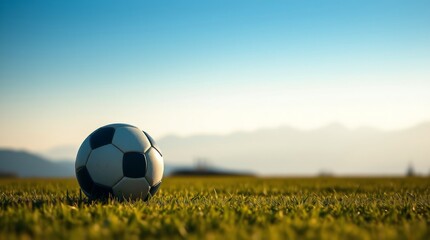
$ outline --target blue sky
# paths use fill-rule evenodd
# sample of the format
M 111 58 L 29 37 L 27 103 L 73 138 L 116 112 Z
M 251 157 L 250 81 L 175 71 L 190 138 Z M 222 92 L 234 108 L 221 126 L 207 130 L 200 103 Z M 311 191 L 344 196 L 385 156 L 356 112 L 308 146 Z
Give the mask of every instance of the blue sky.
M 99 126 L 113 122 L 129 122 L 147 130 L 157 137 L 169 134 L 189 135 L 199 133 L 221 134 L 236 131 L 288 125 L 304 128 L 315 128 L 335 120 L 350 127 L 365 125 L 391 129 L 407 127 L 430 119 L 430 10 L 430 2 L 425 1 L 0 1 L 0 110 L 2 115 L 0 129 L 3 133 L 0 146 L 35 149 L 43 149 L 64 144 L 78 145 L 87 134 Z

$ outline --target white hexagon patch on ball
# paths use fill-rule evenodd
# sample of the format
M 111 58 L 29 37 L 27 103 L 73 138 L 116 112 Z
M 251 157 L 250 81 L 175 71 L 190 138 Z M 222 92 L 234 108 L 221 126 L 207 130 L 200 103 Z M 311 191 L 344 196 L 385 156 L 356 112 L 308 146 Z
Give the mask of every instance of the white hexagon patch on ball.
M 77 179 L 82 190 L 90 199 L 100 199 L 112 196 L 122 199 L 142 199 L 146 201 L 156 193 L 160 186 L 164 169 L 164 163 L 160 148 L 156 144 L 150 135 L 136 127 L 126 124 L 112 124 L 100 128 L 89 135 L 82 144 L 78 152 L 75 164 L 75 170 Z

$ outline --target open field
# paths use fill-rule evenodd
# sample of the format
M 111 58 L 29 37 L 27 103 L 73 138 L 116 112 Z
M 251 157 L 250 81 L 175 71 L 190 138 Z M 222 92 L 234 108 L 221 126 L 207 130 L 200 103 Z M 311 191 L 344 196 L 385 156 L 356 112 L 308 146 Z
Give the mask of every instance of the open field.
M 430 239 L 430 178 L 242 178 L 213 177 L 215 178 L 166 178 L 159 192 L 148 202 L 119 202 L 113 199 L 106 203 L 95 202 L 89 203 L 80 199 L 77 182 L 73 179 L 0 179 L 0 239 L 30 238 L 39 239 L 66 238 L 81 239 L 85 238 L 110 239 L 168 238 L 207 239 L 284 239 L 288 238 L 311 239 L 319 238 L 326 239 Z

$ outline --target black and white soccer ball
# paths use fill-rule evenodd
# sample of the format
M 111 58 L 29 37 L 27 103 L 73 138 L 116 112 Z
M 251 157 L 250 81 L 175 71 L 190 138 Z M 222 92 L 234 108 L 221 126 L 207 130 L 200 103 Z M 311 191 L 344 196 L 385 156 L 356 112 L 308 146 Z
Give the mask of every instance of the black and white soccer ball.
M 82 190 L 90 199 L 100 199 L 112 196 L 122 199 L 142 199 L 146 201 L 156 193 L 160 186 L 163 175 L 164 167 L 163 158 L 160 149 L 156 144 L 152 137 L 147 133 L 134 126 L 126 124 L 112 124 L 100 128 L 96 130 L 87 137 L 81 145 L 76 158 L 75 167 L 77 179 Z

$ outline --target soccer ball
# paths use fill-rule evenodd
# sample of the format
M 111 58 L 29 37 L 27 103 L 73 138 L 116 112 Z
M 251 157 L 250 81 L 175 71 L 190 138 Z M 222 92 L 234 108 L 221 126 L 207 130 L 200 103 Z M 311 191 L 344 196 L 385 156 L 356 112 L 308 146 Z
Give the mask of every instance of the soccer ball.
M 87 137 L 82 144 L 77 154 L 75 165 L 75 170 L 77 179 L 82 190 L 90 199 L 101 199 L 112 196 L 122 200 L 127 199 L 142 199 L 146 201 L 156 193 L 160 186 L 164 169 L 164 165 L 162 155 L 160 149 L 149 134 L 132 125 L 124 124 L 112 124 L 100 128 L 96 130 Z

